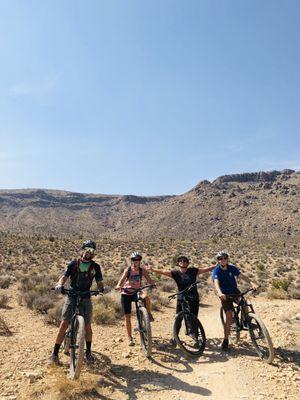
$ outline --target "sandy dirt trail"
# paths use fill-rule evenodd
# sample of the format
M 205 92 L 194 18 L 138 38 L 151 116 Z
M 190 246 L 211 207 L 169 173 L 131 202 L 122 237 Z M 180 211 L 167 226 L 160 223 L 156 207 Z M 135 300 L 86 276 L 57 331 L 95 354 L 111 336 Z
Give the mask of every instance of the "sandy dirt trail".
M 173 349 L 169 344 L 174 314 L 174 303 L 162 312 L 156 312 L 153 326 L 153 359 L 147 360 L 140 349 L 137 333 L 135 337 L 135 346 L 129 349 L 124 334 L 125 330 L 122 322 L 112 326 L 94 326 L 94 340 L 93 347 L 97 361 L 93 367 L 84 366 L 80 380 L 74 382 L 67 378 L 68 366 L 68 358 L 62 354 L 61 360 L 64 364 L 60 367 L 48 367 L 47 363 L 58 328 L 44 324 L 43 317 L 18 304 L 16 287 L 7 291 L 11 296 L 8 309 L 1 309 L 1 314 L 12 331 L 12 336 L 5 336 L 2 331 L 0 338 L 0 399 L 10 400 L 21 399 L 94 399 L 129 400 L 152 399 L 189 400 L 205 398 L 217 400 L 254 399 L 298 399 L 300 382 L 299 373 L 299 314 L 300 308 L 299 301 L 266 300 L 260 297 L 252 300 L 257 312 L 265 322 L 273 339 L 276 355 L 273 365 L 267 365 L 260 361 L 246 336 L 238 345 L 233 346 L 229 354 L 225 354 L 220 351 L 222 328 L 219 319 L 219 303 L 215 296 L 210 296 L 204 299 L 200 312 L 200 318 L 207 334 L 207 346 L 204 355 L 198 359 L 185 359 L 179 349 Z M 281 320 L 290 315 L 288 322 Z

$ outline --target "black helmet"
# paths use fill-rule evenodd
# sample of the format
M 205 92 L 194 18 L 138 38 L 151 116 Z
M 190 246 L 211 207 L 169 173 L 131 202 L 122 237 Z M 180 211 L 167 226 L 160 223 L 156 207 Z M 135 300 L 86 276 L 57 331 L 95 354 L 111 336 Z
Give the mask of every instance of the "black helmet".
M 189 258 L 188 257 L 184 255 L 180 255 L 179 257 L 178 255 L 177 262 L 178 264 L 180 260 L 185 260 L 188 264 L 189 262 Z
M 96 250 L 96 243 L 94 241 L 90 240 L 85 240 L 83 243 L 81 248 L 84 249 L 88 247 L 89 248 L 94 248 L 92 249 Z

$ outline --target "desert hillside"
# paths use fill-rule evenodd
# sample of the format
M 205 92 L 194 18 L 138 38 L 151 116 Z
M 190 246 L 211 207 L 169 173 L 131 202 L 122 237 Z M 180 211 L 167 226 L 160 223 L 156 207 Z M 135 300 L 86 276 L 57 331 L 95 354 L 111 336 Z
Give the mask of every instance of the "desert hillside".
M 163 237 L 203 239 L 234 236 L 255 239 L 278 239 L 291 240 L 300 239 L 300 173 L 290 170 L 226 175 L 218 178 L 212 182 L 203 181 L 185 194 L 174 196 L 141 197 L 132 195 L 121 196 L 117 195 L 86 194 L 49 190 L 0 190 L 0 231 L 5 232 L 30 235 L 36 234 L 61 236 L 78 235 L 103 235 L 118 238 L 152 238 Z

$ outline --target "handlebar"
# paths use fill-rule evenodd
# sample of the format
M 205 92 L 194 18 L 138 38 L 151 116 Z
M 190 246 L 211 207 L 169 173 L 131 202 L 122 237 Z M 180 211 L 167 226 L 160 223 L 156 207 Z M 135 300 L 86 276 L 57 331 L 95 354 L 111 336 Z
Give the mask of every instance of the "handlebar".
M 80 296 L 90 295 L 92 296 L 103 295 L 103 293 L 102 292 L 98 290 L 86 291 L 77 291 L 73 289 L 69 289 L 62 287 L 61 294 L 67 295 L 65 294 L 71 294 L 75 296 L 81 295 Z M 50 289 L 54 291 L 56 289 L 53 287 Z
M 135 289 L 137 288 L 131 288 L 121 287 L 120 290 L 124 290 L 122 291 L 132 294 L 140 292 L 144 290 L 145 289 L 152 289 L 157 287 L 156 284 L 152 284 L 150 285 L 146 285 L 142 287 Z
M 198 284 L 200 283 L 200 281 L 196 281 L 185 289 L 179 292 L 177 292 L 173 294 L 168 296 L 169 301 L 170 300 L 176 297 L 177 296 L 182 294 L 188 291 Z
M 252 288 L 250 288 L 245 291 L 240 293 L 230 294 L 225 294 L 227 298 L 233 298 L 242 297 L 246 295 L 248 293 L 252 291 L 254 292 L 258 289 L 262 287 L 260 286 L 259 285 L 256 289 Z

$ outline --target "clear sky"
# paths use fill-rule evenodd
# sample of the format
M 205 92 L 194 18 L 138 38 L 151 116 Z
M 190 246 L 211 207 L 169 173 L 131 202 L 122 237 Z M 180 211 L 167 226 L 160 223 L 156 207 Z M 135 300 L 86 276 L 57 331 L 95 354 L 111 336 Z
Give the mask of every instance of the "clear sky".
M 294 0 L 40 0 L 0 0 L 0 188 L 45 188 L 97 193 L 150 195 L 183 193 L 204 179 L 211 179 L 224 174 L 288 168 L 300 170 L 300 1 Z

